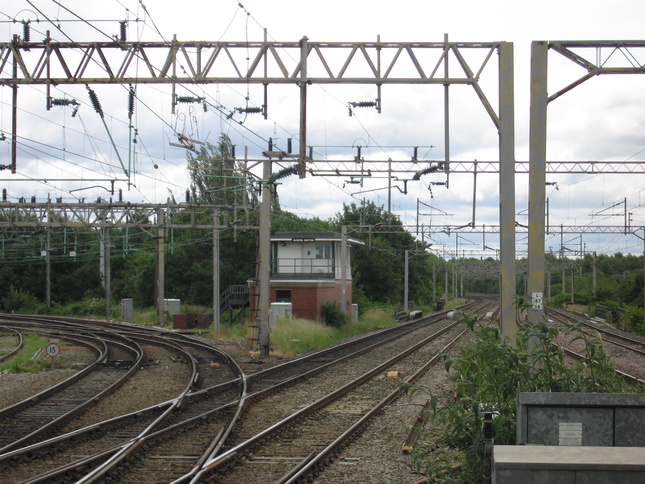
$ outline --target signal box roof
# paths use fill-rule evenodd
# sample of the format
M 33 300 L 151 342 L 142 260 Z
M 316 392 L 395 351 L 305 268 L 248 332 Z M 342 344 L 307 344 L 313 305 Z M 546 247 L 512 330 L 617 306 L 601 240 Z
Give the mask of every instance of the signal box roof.
M 336 232 L 276 232 L 271 238 L 271 242 L 340 242 L 343 234 Z M 363 241 L 348 236 L 347 241 L 349 244 L 364 245 Z

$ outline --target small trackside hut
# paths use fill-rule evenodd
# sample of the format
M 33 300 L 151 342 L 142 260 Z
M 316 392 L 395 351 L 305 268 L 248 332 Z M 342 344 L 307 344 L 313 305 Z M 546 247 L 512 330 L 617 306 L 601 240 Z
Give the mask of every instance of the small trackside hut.
M 270 288 L 270 303 L 283 302 L 291 303 L 293 317 L 313 320 L 320 319 L 322 306 L 326 303 L 333 302 L 340 306 L 343 275 L 342 252 L 342 234 L 334 232 L 278 232 L 271 237 Z M 351 314 L 352 291 L 351 250 L 352 246 L 365 244 L 359 240 L 347 236 L 347 252 L 345 260 L 345 281 L 346 313 Z M 258 299 L 257 295 L 258 287 L 257 280 L 249 280 L 251 313 L 253 320 L 256 313 Z

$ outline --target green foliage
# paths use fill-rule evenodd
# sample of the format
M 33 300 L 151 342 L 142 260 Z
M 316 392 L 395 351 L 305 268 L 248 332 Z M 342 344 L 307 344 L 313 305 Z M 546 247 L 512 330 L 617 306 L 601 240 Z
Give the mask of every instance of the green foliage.
M 79 301 L 72 302 L 66 305 L 54 304 L 54 310 L 55 314 L 63 316 L 94 317 L 99 315 L 104 316 L 106 308 L 106 302 L 104 298 L 92 297 L 86 297 Z
M 438 431 L 425 436 L 428 440 L 425 449 L 421 448 L 414 456 L 415 464 L 430 476 L 429 483 L 488 483 L 491 477 L 490 458 L 484 455 L 483 418 L 485 410 L 494 412 L 495 443 L 503 445 L 515 444 L 516 434 L 516 396 L 518 392 L 625 392 L 625 383 L 615 372 L 603 350 L 599 334 L 578 333 L 575 326 L 564 336 L 572 334 L 572 341 L 580 340 L 584 345 L 585 360 L 572 365 L 565 364 L 564 352 L 552 343 L 559 337 L 559 331 L 542 323 L 523 325 L 516 337 L 516 346 L 510 345 L 507 339 L 501 337 L 498 329 L 481 323 L 470 317 L 465 319 L 466 327 L 474 332 L 474 339 L 462 347 L 459 357 L 453 359 L 445 358 L 445 366 L 456 389 L 454 402 L 440 402 L 436 396 L 431 395 L 432 409 L 430 416 Z
M 349 319 L 347 314 L 341 311 L 338 305 L 333 302 L 328 302 L 322 305 L 321 311 L 321 315 L 326 325 L 336 328 L 341 329 L 347 326 Z
M 36 334 L 31 333 L 24 335 L 23 346 L 17 354 L 8 360 L 0 363 L 0 371 L 7 370 L 13 373 L 38 372 L 51 366 L 51 360 L 45 356 L 37 359 L 32 359 L 39 349 L 44 349 L 47 345 L 46 339 Z
M 365 292 L 362 287 L 357 284 L 356 280 L 357 278 L 357 274 L 354 274 L 354 279 L 352 282 L 352 300 L 353 304 L 357 304 L 358 308 L 358 313 L 359 317 L 363 316 L 373 305 L 369 298 L 366 296 Z
M 271 333 L 271 352 L 276 355 L 285 356 L 293 356 L 324 348 L 356 335 L 361 334 L 396 325 L 397 321 L 390 317 L 389 312 L 378 310 L 369 311 L 356 323 L 348 324 L 341 329 L 332 327 L 325 324 L 307 320 L 282 318 L 277 320 L 276 324 Z M 224 327 L 223 331 L 241 339 L 249 340 L 250 334 L 246 331 L 250 326 L 234 325 L 230 327 Z
M 565 305 L 571 301 L 571 294 L 569 293 L 560 293 L 558 294 L 552 298 L 551 305 L 555 307 L 561 307 Z
M 16 312 L 33 313 L 37 313 L 42 310 L 44 305 L 34 296 L 27 291 L 15 287 L 11 284 L 8 291 L 0 299 L 0 306 L 4 312 L 11 313 Z
M 338 341 L 339 330 L 328 325 L 309 320 L 285 318 L 279 318 L 276 323 L 271 333 L 271 345 L 273 354 L 288 356 L 293 356 L 305 353 L 332 345 Z
M 191 177 L 191 200 L 201 203 L 220 205 L 230 205 L 235 204 L 242 205 L 245 194 L 254 205 L 255 192 L 251 190 L 247 182 L 247 178 L 241 166 L 237 166 L 235 160 L 232 156 L 232 142 L 227 135 L 221 133 L 216 146 L 208 143 L 199 147 L 196 155 L 189 151 L 187 155 L 189 172 Z

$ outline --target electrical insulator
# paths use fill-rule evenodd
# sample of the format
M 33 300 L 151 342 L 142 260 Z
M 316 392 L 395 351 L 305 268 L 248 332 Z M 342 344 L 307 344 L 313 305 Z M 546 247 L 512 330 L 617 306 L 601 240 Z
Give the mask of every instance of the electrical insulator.
M 362 108 L 371 107 L 376 107 L 376 102 L 372 101 L 364 101 L 362 102 L 350 102 L 349 104 L 354 107 Z
M 30 42 L 30 30 L 29 21 L 23 21 L 23 41 L 27 43 Z
M 36 198 L 37 197 L 33 196 L 31 198 L 31 203 L 36 203 Z
M 290 154 L 292 153 L 292 138 L 288 138 L 287 141 L 287 153 Z
M 2 198 L 3 202 L 6 202 L 7 200 L 7 192 L 6 188 L 3 188 L 2 193 Z
M 268 141 L 268 151 L 273 151 L 273 139 L 270 137 Z
M 135 92 L 134 90 L 131 86 L 129 90 L 128 107 L 128 117 L 131 119 L 134 112 L 134 108 Z
M 126 21 L 121 21 L 119 22 L 120 26 L 120 41 L 122 42 L 126 42 L 127 40 L 127 25 Z
M 418 157 L 418 147 L 415 146 L 414 148 L 413 161 L 417 161 Z
M 72 105 L 77 106 L 79 105 L 78 101 L 74 100 L 75 99 L 55 98 L 50 98 L 51 107 L 52 106 L 67 106 Z
M 260 114 L 264 111 L 262 107 L 251 107 L 249 108 L 236 108 L 234 109 L 240 113 L 253 114 Z
M 103 113 L 101 105 L 97 95 L 96 94 L 92 89 L 87 86 L 88 93 L 90 98 L 90 100 L 96 112 L 102 116 L 103 116 Z
M 232 158 L 234 158 L 235 160 L 236 154 L 236 149 L 235 145 L 232 145 L 231 148 L 231 154 Z
M 176 97 L 178 103 L 190 103 L 201 102 L 205 100 L 204 98 L 189 96 L 177 96 L 177 99 Z

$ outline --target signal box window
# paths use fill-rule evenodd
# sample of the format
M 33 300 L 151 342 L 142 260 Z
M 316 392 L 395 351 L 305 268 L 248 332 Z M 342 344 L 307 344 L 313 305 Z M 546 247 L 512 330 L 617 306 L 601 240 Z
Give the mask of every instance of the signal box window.
M 316 244 L 316 259 L 332 259 L 332 248 L 331 244 Z

